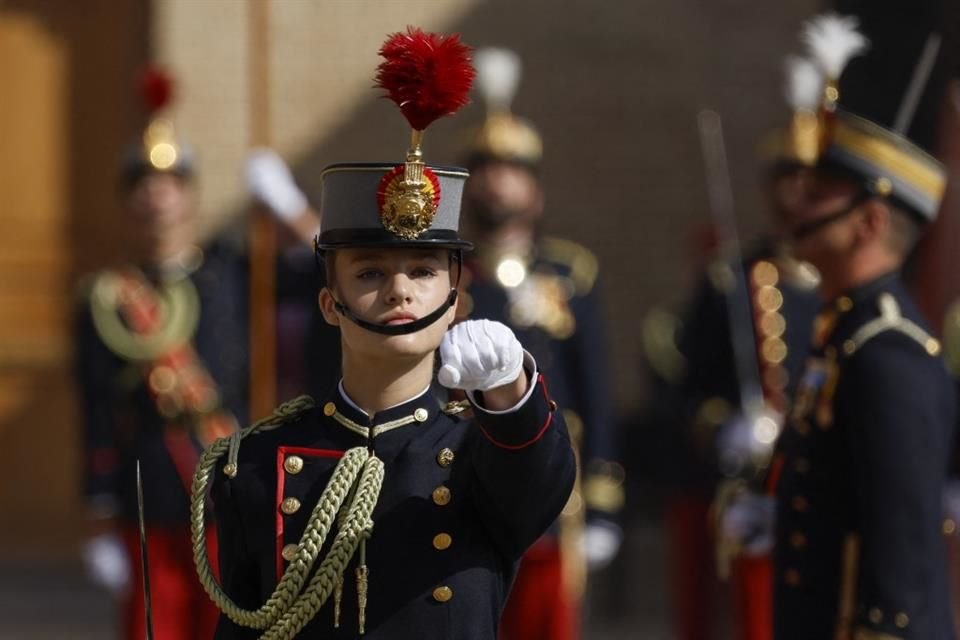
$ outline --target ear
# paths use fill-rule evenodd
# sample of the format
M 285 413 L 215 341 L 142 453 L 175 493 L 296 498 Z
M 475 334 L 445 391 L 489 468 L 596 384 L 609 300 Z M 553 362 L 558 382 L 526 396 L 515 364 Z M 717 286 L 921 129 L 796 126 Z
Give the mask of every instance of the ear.
M 320 310 L 326 322 L 332 326 L 340 326 L 340 316 L 335 307 L 336 302 L 332 293 L 327 287 L 323 287 L 318 296 L 318 302 Z
M 456 320 L 457 316 L 457 312 L 463 296 L 466 294 L 465 290 L 461 289 L 458 294 L 457 298 L 444 315 L 448 329 Z
M 536 185 L 536 190 L 534 200 L 531 206 L 531 210 L 534 214 L 534 218 L 538 220 L 542 217 L 545 207 L 545 192 L 543 188 L 538 182 Z
M 858 235 L 864 240 L 885 239 L 890 231 L 891 219 L 891 212 L 885 201 L 878 198 L 872 198 L 864 203 L 864 215 L 860 218 L 861 223 L 858 227 Z

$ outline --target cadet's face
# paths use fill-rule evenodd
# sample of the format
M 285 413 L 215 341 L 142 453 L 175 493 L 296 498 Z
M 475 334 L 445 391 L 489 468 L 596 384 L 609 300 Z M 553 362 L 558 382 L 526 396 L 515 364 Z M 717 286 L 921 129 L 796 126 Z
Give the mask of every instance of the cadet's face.
M 387 356 L 421 358 L 434 352 L 455 316 L 455 304 L 440 320 L 421 330 L 408 335 L 388 336 L 366 330 L 338 314 L 334 308 L 334 297 L 362 319 L 379 324 L 405 324 L 430 314 L 443 304 L 450 292 L 449 252 L 444 249 L 339 249 L 334 254 L 333 270 L 334 292 L 324 288 L 320 296 L 321 309 L 328 323 L 340 326 L 344 350 L 380 358 Z
M 798 238 L 794 238 L 793 245 L 796 256 L 811 263 L 826 277 L 845 261 L 855 241 L 857 210 L 849 210 L 860 192 L 859 188 L 851 181 L 820 174 L 811 179 L 795 210 L 794 228 L 830 219 L 845 211 L 849 212 Z
M 465 214 L 475 221 L 485 226 L 495 226 L 513 221 L 536 222 L 542 211 L 542 195 L 538 182 L 528 169 L 512 164 L 495 162 L 482 165 L 471 172 L 470 178 L 466 182 L 464 196 L 464 206 Z
M 165 173 L 150 173 L 140 179 L 129 192 L 126 201 L 129 212 L 139 227 L 147 231 L 160 232 L 176 227 L 191 218 L 193 206 L 193 197 L 192 190 L 188 183 L 176 175 Z

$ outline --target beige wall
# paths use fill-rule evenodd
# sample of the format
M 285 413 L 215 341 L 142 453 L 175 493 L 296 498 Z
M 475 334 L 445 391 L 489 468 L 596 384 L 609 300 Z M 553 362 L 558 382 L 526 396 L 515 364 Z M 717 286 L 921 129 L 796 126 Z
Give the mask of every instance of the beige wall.
M 370 99 L 373 71 L 377 64 L 377 50 L 385 35 L 411 24 L 441 31 L 457 24 L 476 0 L 164 0 L 154 0 L 152 27 L 155 59 L 173 70 L 179 86 L 179 99 L 173 112 L 180 134 L 199 150 L 201 203 L 207 229 L 229 223 L 242 205 L 241 165 L 258 117 L 251 102 L 251 92 L 260 90 L 252 82 L 251 69 L 255 56 L 266 56 L 268 67 L 267 127 L 270 144 L 295 163 L 349 121 L 354 110 Z M 267 50 L 250 50 L 251 30 L 265 28 L 269 44 Z M 268 6 L 266 24 L 256 21 L 256 3 Z
M 741 226 L 747 237 L 763 226 L 754 155 L 756 140 L 786 116 L 780 96 L 780 61 L 793 45 L 799 22 L 818 7 L 813 0 L 774 3 L 696 0 L 609 2 L 586 0 L 379 0 L 273 0 L 270 4 L 270 126 L 272 143 L 295 164 L 301 183 L 316 197 L 318 170 L 331 161 L 398 159 L 405 148 L 407 130 L 394 108 L 371 88 L 377 49 L 386 34 L 412 24 L 432 29 L 461 31 L 469 44 L 511 46 L 523 56 L 526 74 L 515 109 L 535 122 L 545 136 L 544 178 L 549 198 L 547 231 L 577 238 L 598 252 L 604 271 L 617 379 L 615 394 L 620 409 L 635 406 L 640 397 L 638 324 L 651 305 L 680 300 L 691 279 L 690 229 L 709 220 L 694 116 L 703 105 L 717 109 L 724 117 Z M 214 226 L 241 210 L 239 167 L 251 126 L 247 43 L 249 2 L 156 0 L 154 30 L 158 56 L 172 64 L 183 84 L 179 121 L 182 131 L 201 150 L 205 211 Z M 434 162 L 455 162 L 463 131 L 481 115 L 475 106 L 430 128 L 426 143 L 427 158 Z

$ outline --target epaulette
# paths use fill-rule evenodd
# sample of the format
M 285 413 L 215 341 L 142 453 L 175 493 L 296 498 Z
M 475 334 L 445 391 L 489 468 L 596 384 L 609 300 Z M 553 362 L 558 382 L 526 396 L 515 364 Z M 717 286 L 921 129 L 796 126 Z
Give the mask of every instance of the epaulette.
M 546 260 L 562 265 L 569 269 L 569 276 L 574 285 L 574 293 L 579 296 L 589 294 L 595 285 L 599 270 L 598 260 L 593 252 L 578 243 L 565 239 L 550 237 L 541 238 L 539 249 L 540 256 Z
M 254 423 L 242 431 L 252 434 L 272 430 L 289 423 L 295 421 L 314 408 L 315 403 L 312 397 L 308 395 L 302 395 L 285 402 L 280 405 L 268 416 Z
M 677 336 L 680 330 L 681 320 L 674 314 L 661 308 L 655 307 L 649 311 L 643 320 L 641 328 L 641 342 L 644 354 L 652 370 L 667 382 L 678 382 L 686 372 L 687 362 L 677 343 Z
M 706 269 L 707 280 L 714 289 L 721 294 L 726 295 L 733 291 L 736 286 L 737 276 L 732 266 L 725 260 L 717 258 L 711 261 L 708 265 Z
M 273 430 L 295 421 L 312 409 L 316 404 L 310 395 L 302 395 L 281 404 L 268 416 L 239 431 L 234 432 L 229 438 L 229 444 L 227 452 L 227 460 L 222 469 L 223 473 L 229 478 L 235 478 L 239 470 L 238 462 L 239 450 L 241 442 L 246 437 Z
M 588 508 L 612 515 L 619 513 L 625 504 L 625 493 L 624 488 L 625 472 L 622 466 L 615 462 L 597 459 L 589 462 L 584 474 L 582 494 Z
M 916 341 L 931 356 L 939 356 L 941 349 L 939 341 L 914 322 L 904 317 L 895 298 L 890 293 L 882 293 L 878 299 L 878 305 L 881 315 L 863 325 L 848 339 L 843 342 L 842 349 L 844 357 L 850 357 L 871 340 L 877 336 L 887 331 L 897 331 Z

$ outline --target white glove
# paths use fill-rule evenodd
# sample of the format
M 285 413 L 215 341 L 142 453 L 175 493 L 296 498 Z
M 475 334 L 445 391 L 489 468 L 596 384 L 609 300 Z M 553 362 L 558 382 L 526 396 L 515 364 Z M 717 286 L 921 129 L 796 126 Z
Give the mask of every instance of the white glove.
M 742 413 L 735 414 L 731 419 L 719 427 L 716 440 L 717 456 L 721 471 L 729 475 L 739 474 L 756 457 L 769 456 L 782 424 L 782 417 L 773 411 L 765 411 L 751 420 Z
M 266 205 L 277 218 L 284 222 L 289 222 L 297 218 L 308 206 L 307 198 L 295 183 L 289 168 L 279 155 L 267 148 L 260 148 L 252 150 L 246 160 L 245 171 L 247 187 L 252 196 Z
M 93 582 L 106 589 L 115 596 L 121 596 L 129 589 L 131 578 L 131 568 L 126 549 L 118 536 L 111 533 L 104 533 L 92 537 L 83 544 L 82 551 L 82 559 L 88 575 Z
M 511 329 L 501 323 L 488 320 L 468 320 L 453 326 L 444 336 L 439 348 L 442 365 L 438 375 L 439 383 L 448 388 L 470 391 L 487 391 L 515 381 L 522 373 L 524 350 Z
M 751 492 L 744 492 L 732 501 L 722 515 L 721 526 L 721 534 L 724 538 L 737 542 L 745 554 L 753 556 L 764 555 L 772 550 L 774 542 L 775 507 L 775 497 Z
M 598 570 L 604 568 L 613 560 L 621 545 L 622 535 L 618 528 L 611 525 L 591 523 L 587 523 L 582 533 L 580 541 L 580 548 L 590 570 Z

